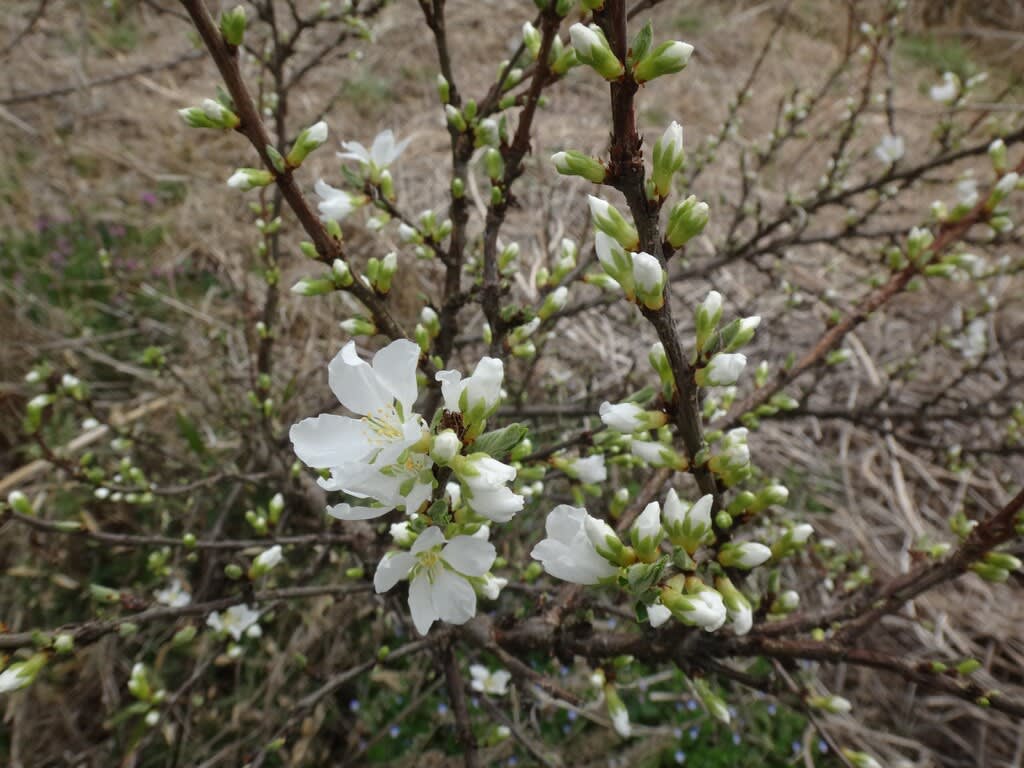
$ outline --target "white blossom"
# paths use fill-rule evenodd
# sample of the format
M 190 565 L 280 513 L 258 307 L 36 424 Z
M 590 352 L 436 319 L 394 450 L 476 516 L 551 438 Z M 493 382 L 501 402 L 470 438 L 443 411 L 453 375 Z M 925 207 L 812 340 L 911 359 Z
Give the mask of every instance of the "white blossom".
M 932 100 L 940 103 L 949 104 L 955 101 L 959 95 L 960 91 L 960 80 L 958 76 L 948 71 L 943 74 L 942 82 L 931 87 L 929 91 L 929 95 Z
M 513 492 L 508 486 L 515 478 L 517 473 L 515 468 L 483 453 L 475 453 L 468 456 L 455 458 L 451 465 L 456 475 L 462 484 L 462 499 L 474 512 L 496 522 L 507 522 L 523 508 L 525 502 L 522 496 Z
M 158 603 L 172 607 L 182 607 L 191 604 L 191 596 L 189 592 L 184 589 L 182 582 L 178 579 L 173 579 L 169 585 L 165 588 L 154 592 L 154 596 Z
M 652 628 L 658 628 L 667 622 L 672 616 L 671 611 L 661 603 L 660 599 L 656 599 L 654 603 L 647 607 L 647 612 L 648 620 Z
M 586 531 L 586 522 L 590 517 L 584 508 L 578 508 L 560 504 L 548 514 L 546 521 L 546 537 L 533 548 L 530 556 L 541 562 L 546 572 L 562 580 L 585 585 L 594 584 L 615 574 L 618 570 L 596 551 Z
M 408 601 L 414 625 L 421 635 L 426 635 L 433 623 L 438 620 L 453 624 L 463 624 L 476 614 L 476 593 L 467 577 L 479 578 L 488 572 L 496 556 L 495 548 L 489 542 L 470 536 L 460 535 L 447 542 L 440 528 L 433 525 L 421 533 L 409 552 L 388 552 L 380 562 L 374 577 L 374 586 L 378 594 L 389 591 L 402 579 L 410 580 Z
M 411 137 L 396 143 L 393 131 L 388 128 L 377 135 L 369 149 L 359 142 L 351 141 L 342 142 L 342 148 L 347 151 L 337 153 L 339 158 L 355 160 L 372 173 L 382 171 L 390 166 L 402 153 L 411 141 Z
M 575 458 L 567 461 L 565 465 L 565 472 L 574 479 L 587 484 L 597 484 L 605 482 L 607 478 L 607 470 L 605 464 L 605 458 L 603 454 L 595 454 L 590 456 Z
M 314 184 L 314 190 L 320 198 L 318 209 L 323 219 L 330 221 L 342 221 L 362 204 L 362 198 L 351 194 L 341 189 L 334 188 L 321 179 Z
M 261 552 L 255 559 L 254 564 L 264 572 L 271 570 L 282 561 L 283 557 L 282 552 L 282 547 L 279 545 L 275 545 Z
M 501 696 L 506 694 L 511 675 L 507 670 L 500 669 L 493 671 L 480 664 L 474 664 L 469 667 L 472 689 L 481 693 Z
M 375 499 L 382 506 L 352 506 L 346 503 L 329 508 L 330 514 L 341 519 L 354 520 L 378 517 L 403 504 L 407 511 L 414 511 L 431 496 L 433 479 L 430 470 L 434 463 L 425 453 L 411 449 L 423 441 L 428 429 L 422 418 L 412 410 L 417 395 L 416 372 L 420 351 L 415 343 L 400 338 L 377 352 L 370 365 L 359 358 L 354 342 L 349 342 L 329 364 L 329 385 L 341 404 L 361 418 L 327 414 L 303 420 L 291 427 L 290 436 L 297 456 L 310 467 L 331 469 L 330 479 L 317 481 L 327 490 L 341 490 L 355 497 Z
M 620 432 L 627 434 L 646 428 L 647 422 L 643 417 L 645 412 L 643 408 L 635 403 L 626 402 L 615 404 L 606 401 L 600 406 L 599 413 L 601 419 L 605 425 Z
M 445 410 L 455 413 L 462 413 L 471 420 L 477 421 L 486 417 L 496 408 L 501 399 L 504 370 L 502 360 L 484 356 L 478 363 L 472 375 L 464 379 L 460 372 L 452 370 L 440 371 L 435 375 L 435 379 L 440 382 Z
M 874 150 L 875 157 L 887 165 L 893 165 L 904 156 L 905 149 L 904 140 L 901 136 L 886 134 Z
M 483 596 L 489 600 L 497 600 L 500 595 L 501 590 L 507 586 L 508 582 L 506 578 L 494 576 L 493 574 L 489 573 L 483 577 L 483 582 L 480 586 L 480 591 Z
M 235 641 L 239 641 L 243 633 L 258 636 L 258 632 L 251 632 L 259 629 L 258 621 L 260 613 L 245 604 L 230 606 L 223 614 L 216 611 L 212 612 L 207 619 L 207 625 L 215 631 L 229 634 Z
M 714 356 L 704 371 L 704 383 L 709 386 L 730 386 L 736 383 L 743 371 L 747 360 L 746 356 L 741 353 L 722 353 Z

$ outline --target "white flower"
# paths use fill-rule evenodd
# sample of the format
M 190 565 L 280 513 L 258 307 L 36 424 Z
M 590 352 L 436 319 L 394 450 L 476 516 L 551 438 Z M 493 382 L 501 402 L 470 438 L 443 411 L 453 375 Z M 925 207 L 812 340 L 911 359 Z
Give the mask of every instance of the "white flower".
M 470 421 L 478 421 L 490 415 L 501 399 L 501 390 L 504 372 L 502 360 L 485 356 L 478 362 L 472 375 L 463 380 L 461 373 L 453 370 L 436 372 L 435 379 L 440 382 L 445 410 L 455 413 L 461 413 Z
M 265 573 L 273 568 L 281 562 L 283 558 L 281 545 L 275 545 L 261 552 L 255 559 L 254 564 Z
M 645 412 L 642 407 L 634 403 L 627 402 L 615 404 L 605 401 L 600 407 L 599 412 L 601 419 L 606 426 L 623 433 L 628 434 L 646 428 L 646 421 L 643 417 Z
M 397 143 L 392 130 L 388 129 L 379 133 L 374 140 L 372 146 L 369 150 L 361 143 L 352 141 L 348 142 L 342 142 L 342 148 L 348 151 L 337 153 L 338 157 L 344 159 L 354 159 L 372 173 L 378 173 L 389 167 L 402 153 L 411 141 L 411 137 Z
M 738 604 L 735 610 L 731 609 L 728 610 L 728 615 L 732 623 L 732 628 L 736 635 L 741 636 L 747 634 L 752 627 L 753 619 L 753 612 L 749 602 Z
M 630 443 L 630 450 L 632 454 L 652 467 L 674 467 L 681 468 L 678 455 L 669 447 L 660 442 L 632 439 Z
M 452 460 L 460 452 L 462 445 L 456 433 L 452 429 L 447 429 L 435 436 L 431 450 L 431 456 L 441 464 L 446 464 Z
M 182 583 L 179 579 L 173 579 L 168 587 L 154 592 L 155 599 L 160 603 L 172 607 L 182 607 L 190 604 L 191 600 L 191 596 L 189 592 L 184 589 Z
M 987 348 L 987 325 L 984 318 L 979 317 L 969 322 L 960 335 L 950 341 L 950 346 L 960 351 L 967 360 L 977 360 L 983 356 Z
M 231 175 L 227 181 L 227 185 L 232 188 L 244 191 L 252 188 L 250 182 L 249 174 L 243 169 L 238 169 Z
M 901 136 L 898 136 L 889 134 L 884 136 L 874 151 L 875 156 L 882 162 L 888 165 L 894 164 L 904 156 L 905 149 L 904 140 Z
M 629 738 L 631 735 L 631 725 L 628 710 L 623 706 L 614 708 L 610 708 L 609 711 L 614 729 L 618 735 L 624 738 Z
M 956 184 L 956 191 L 958 203 L 966 207 L 971 208 L 977 204 L 979 196 L 977 182 L 975 179 L 969 177 L 961 180 Z
M 501 696 L 507 694 L 507 685 L 511 678 L 511 674 L 507 670 L 499 669 L 492 672 L 485 666 L 478 664 L 474 664 L 469 667 L 471 678 L 471 686 L 473 690 L 483 693 Z
M 252 637 L 258 637 L 260 633 L 258 624 L 259 612 L 245 604 L 233 605 L 222 614 L 214 610 L 207 618 L 207 625 L 215 631 L 230 634 L 235 641 L 239 641 L 244 633 Z
M 708 386 L 730 386 L 736 383 L 743 371 L 747 360 L 746 356 L 741 353 L 716 354 L 704 370 L 704 383 Z
M 1019 175 L 1015 172 L 1010 172 L 1001 177 L 995 186 L 995 191 L 1004 197 L 1015 190 L 1020 179 Z
M 330 480 L 317 480 L 326 490 L 342 490 L 353 496 L 376 499 L 382 506 L 352 506 L 342 503 L 329 509 L 330 514 L 341 519 L 367 519 L 380 516 L 403 503 L 407 511 L 415 511 L 431 494 L 433 481 L 430 471 L 433 463 L 427 454 L 409 450 L 427 434 L 427 426 L 421 417 L 412 411 L 417 395 L 416 372 L 420 351 L 415 343 L 400 338 L 376 353 L 371 366 L 359 358 L 354 342 L 349 342 L 329 364 L 329 386 L 342 404 L 361 418 L 325 414 L 304 420 L 292 426 L 290 436 L 297 456 L 310 467 L 331 469 Z
M 584 585 L 596 584 L 602 579 L 612 576 L 618 569 L 598 554 L 586 532 L 586 522 L 590 517 L 584 508 L 577 508 L 566 505 L 559 505 L 550 512 L 546 521 L 547 538 L 538 543 L 531 552 L 531 557 L 540 561 L 547 572 L 556 578 Z
M 374 577 L 374 585 L 378 594 L 388 591 L 404 578 L 410 581 L 408 602 L 415 627 L 421 635 L 425 636 L 436 619 L 453 624 L 463 624 L 476 614 L 476 594 L 467 577 L 479 578 L 488 572 L 496 556 L 495 548 L 488 542 L 474 537 L 461 535 L 447 542 L 440 528 L 433 526 L 421 533 L 409 552 L 390 552 L 380 561 Z
M 318 204 L 318 209 L 323 219 L 330 221 L 341 221 L 360 206 L 362 202 L 362 198 L 353 195 L 343 190 L 332 187 L 320 178 L 314 185 L 315 192 L 321 198 Z
M 948 71 L 943 74 L 943 78 L 941 83 L 931 87 L 929 91 L 930 98 L 934 101 L 941 103 L 948 104 L 954 102 L 957 98 L 960 92 L 960 80 L 958 76 Z
M 463 457 L 458 457 L 450 464 L 463 486 L 463 499 L 473 511 L 496 522 L 508 522 L 524 505 L 524 498 L 506 486 L 516 478 L 516 468 L 503 463 L 484 453 L 477 453 Z
M 652 628 L 658 628 L 667 622 L 671 617 L 671 611 L 661 603 L 660 599 L 656 599 L 654 603 L 647 607 L 647 612 L 648 620 Z
M 596 484 L 605 482 L 607 478 L 607 470 L 605 464 L 605 458 L 603 454 L 595 454 L 590 456 L 571 459 L 565 465 L 564 471 L 572 478 L 587 484 Z

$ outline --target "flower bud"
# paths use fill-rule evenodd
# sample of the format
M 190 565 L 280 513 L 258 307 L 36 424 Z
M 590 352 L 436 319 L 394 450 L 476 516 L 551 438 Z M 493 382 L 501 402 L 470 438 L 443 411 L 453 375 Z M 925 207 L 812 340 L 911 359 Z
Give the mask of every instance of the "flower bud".
M 703 231 L 709 220 L 709 208 L 706 202 L 699 202 L 696 196 L 692 195 L 674 206 L 669 215 L 666 238 L 674 248 L 678 248 Z
M 628 712 L 617 691 L 611 683 L 604 684 L 604 694 L 609 715 L 616 733 L 623 738 L 629 738 L 631 734 L 631 726 Z
M 667 281 L 667 275 L 660 262 L 655 256 L 645 252 L 631 253 L 632 265 L 632 274 L 637 301 L 644 304 L 647 308 L 654 310 L 660 309 L 664 304 L 664 288 Z
M 723 546 L 719 552 L 718 560 L 724 567 L 735 567 L 745 570 L 749 570 L 759 566 L 768 561 L 772 555 L 771 549 L 762 544 L 754 542 L 734 543 L 730 542 Z
M 1001 138 L 996 138 L 989 146 L 987 151 L 992 164 L 993 170 L 998 174 L 1003 174 L 1007 166 L 1007 148 L 1004 142 Z
M 556 153 L 550 157 L 556 169 L 561 175 L 573 175 L 582 177 L 595 183 L 603 183 L 606 177 L 607 169 L 601 161 L 588 155 L 575 151 L 570 150 Z
M 19 490 L 15 490 L 10 493 L 7 498 L 7 503 L 13 511 L 24 516 L 32 516 L 34 513 L 31 502 L 25 494 Z
M 654 501 L 647 505 L 631 526 L 630 533 L 631 542 L 642 560 L 646 562 L 653 562 L 657 557 L 658 549 L 664 534 L 660 521 L 661 509 L 658 502 Z
M 270 171 L 261 169 L 247 168 L 239 168 L 235 172 L 227 181 L 229 187 L 243 191 L 247 191 L 254 188 L 267 186 L 273 182 L 274 178 Z
M 695 378 L 699 386 L 731 386 L 735 384 L 742 373 L 746 364 L 746 356 L 740 353 L 727 354 L 723 353 L 714 356 L 706 367 L 697 370 Z
M 256 557 L 249 572 L 250 579 L 255 579 L 266 574 L 282 561 L 283 557 L 282 553 L 282 549 L 280 545 L 274 545 L 264 551 Z
M 634 78 L 640 83 L 647 82 L 663 75 L 678 72 L 685 68 L 694 49 L 692 45 L 678 41 L 668 41 L 658 46 L 639 61 L 634 68 Z
M 570 26 L 570 35 L 576 55 L 578 61 L 591 67 L 607 80 L 616 80 L 624 74 L 624 65 L 614 53 L 600 28 L 596 25 L 585 26 L 579 22 Z
M 377 329 L 373 321 L 361 316 L 355 316 L 339 323 L 339 327 L 351 336 L 372 336 L 377 333 Z
M 642 430 L 655 429 L 664 425 L 668 419 L 667 415 L 661 411 L 647 411 L 635 403 L 627 402 L 615 404 L 606 401 L 600 406 L 599 413 L 603 422 L 609 427 L 625 434 L 629 434 Z
M 652 155 L 653 167 L 652 179 L 656 193 L 661 198 L 666 197 L 671 190 L 671 181 L 674 174 L 682 168 L 685 160 L 685 155 L 683 147 L 683 128 L 678 122 L 673 121 L 655 144 Z
M 547 295 L 537 313 L 539 320 L 546 320 L 556 313 L 564 309 L 568 301 L 569 291 L 567 286 L 560 286 Z
M 336 288 L 333 280 L 325 278 L 304 278 L 293 285 L 290 290 L 294 293 L 304 296 L 309 296 L 322 295 L 333 292 Z
M 698 350 L 703 349 L 720 321 L 722 314 L 722 297 L 719 292 L 712 290 L 697 308 L 695 314 L 696 344 Z
M 226 45 L 237 47 L 241 45 L 246 27 L 246 16 L 245 9 L 241 4 L 232 9 L 221 14 L 219 27 Z
M 288 166 L 295 168 L 300 166 L 309 154 L 326 142 L 328 135 L 328 127 L 325 121 L 320 121 L 300 133 L 286 159 Z
M 722 596 L 729 618 L 732 622 L 732 627 L 735 634 L 741 636 L 747 634 L 752 627 L 753 615 L 752 607 L 748 599 L 735 586 L 728 577 L 722 576 L 715 579 L 715 586 Z
M 709 494 L 703 496 L 692 506 L 680 500 L 675 490 L 669 489 L 662 511 L 663 524 L 672 544 L 681 547 L 692 556 L 708 536 L 711 531 L 711 512 L 713 504 L 713 496 Z
M 631 250 L 639 244 L 639 236 L 634 226 L 628 222 L 616 208 L 603 199 L 590 195 L 588 199 L 591 213 L 595 228 L 613 238 L 625 249 Z
M 541 45 L 541 36 L 539 30 L 531 23 L 527 21 L 522 28 L 523 45 L 535 60 L 538 57 Z
M 847 714 L 852 711 L 852 704 L 846 699 L 842 697 L 833 695 L 827 696 L 815 696 L 807 698 L 807 703 L 812 707 L 834 714 Z
M 434 436 L 430 454 L 434 461 L 441 465 L 447 465 L 461 450 L 462 444 L 455 432 L 451 428 Z
M 615 565 L 626 565 L 630 564 L 624 547 L 613 528 L 603 520 L 587 515 L 585 519 L 585 532 L 595 550 L 603 557 Z

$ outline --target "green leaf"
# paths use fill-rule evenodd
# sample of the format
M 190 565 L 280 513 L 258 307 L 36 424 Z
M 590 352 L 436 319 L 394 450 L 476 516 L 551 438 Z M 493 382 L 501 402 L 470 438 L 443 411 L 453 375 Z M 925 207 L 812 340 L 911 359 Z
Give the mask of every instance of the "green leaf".
M 629 59 L 631 63 L 641 60 L 646 54 L 650 48 L 653 38 L 653 27 L 649 20 L 646 25 L 637 33 L 632 42 L 630 49 Z
M 652 564 L 640 563 L 633 565 L 626 569 L 626 580 L 625 587 L 631 595 L 638 598 L 652 588 L 659 580 L 669 560 L 669 556 L 664 556 Z
M 502 428 L 484 433 L 473 443 L 473 452 L 483 452 L 499 460 L 505 458 L 509 453 L 528 434 L 528 428 L 522 424 L 514 423 Z

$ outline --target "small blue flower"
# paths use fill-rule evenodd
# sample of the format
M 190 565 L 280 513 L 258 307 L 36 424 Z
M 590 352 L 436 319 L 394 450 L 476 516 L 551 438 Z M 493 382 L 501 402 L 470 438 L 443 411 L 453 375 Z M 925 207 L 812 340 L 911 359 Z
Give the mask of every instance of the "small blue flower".
M 354 712 L 358 712 L 361 706 L 358 699 L 352 699 L 349 703 L 349 707 L 350 711 Z
M 437 706 L 437 713 L 442 716 L 446 715 L 449 711 L 448 707 L 444 702 L 440 702 Z
M 791 748 L 794 755 L 799 754 L 802 748 L 801 742 L 797 741 L 792 741 Z
M 578 717 L 578 713 L 574 710 L 569 710 L 567 713 L 567 718 L 570 722 L 574 722 Z
M 699 727 L 692 727 L 689 731 L 689 735 L 692 740 L 697 740 L 700 732 Z
M 397 738 L 400 733 L 400 729 L 398 725 L 392 725 L 389 730 L 389 733 L 392 738 Z
M 820 753 L 824 754 L 829 751 L 829 747 L 827 743 L 821 738 L 818 742 L 817 746 Z
M 675 762 L 678 764 L 683 764 L 686 760 L 686 753 L 681 750 L 677 750 L 674 755 Z
M 776 715 L 777 711 L 777 707 L 775 703 L 768 703 L 767 710 L 768 714 L 772 716 Z
M 698 709 L 698 705 L 697 701 L 693 699 L 689 699 L 686 704 L 687 709 L 691 711 L 695 711 Z
M 741 742 L 741 738 L 739 733 L 733 733 L 732 738 L 733 744 L 738 746 Z

